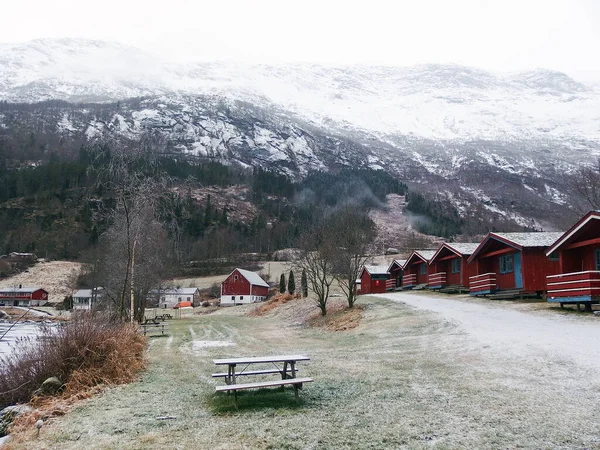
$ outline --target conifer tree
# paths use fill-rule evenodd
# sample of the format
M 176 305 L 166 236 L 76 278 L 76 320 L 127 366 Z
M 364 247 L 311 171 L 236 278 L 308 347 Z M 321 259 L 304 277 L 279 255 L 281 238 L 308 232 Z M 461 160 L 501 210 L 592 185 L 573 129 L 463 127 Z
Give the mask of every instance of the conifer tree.
M 290 270 L 288 281 L 288 291 L 292 296 L 295 292 L 295 287 L 296 289 L 294 274 L 292 270 Z
M 286 290 L 286 285 L 285 274 L 282 273 L 280 279 L 280 283 L 279 290 L 282 295 Z

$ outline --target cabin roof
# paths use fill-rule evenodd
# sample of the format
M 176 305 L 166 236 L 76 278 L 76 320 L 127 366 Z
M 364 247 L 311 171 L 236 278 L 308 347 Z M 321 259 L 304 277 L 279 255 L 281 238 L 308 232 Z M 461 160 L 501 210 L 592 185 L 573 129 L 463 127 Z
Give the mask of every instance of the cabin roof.
M 416 257 L 417 257 L 423 261 L 427 263 L 428 263 L 436 252 L 435 250 L 414 250 L 411 254 L 406 261 L 405 266 L 411 263 L 415 256 Z
M 468 256 L 472 254 L 476 250 L 480 243 L 449 243 L 443 242 L 440 246 L 431 258 L 430 257 L 429 263 L 433 262 L 438 256 L 444 248 L 445 248 L 456 254 L 458 256 Z
M 44 290 L 40 287 L 38 286 L 34 286 L 32 287 L 14 287 L 0 288 L 0 293 L 32 293 L 39 290 Z
M 489 233 L 492 235 L 499 237 L 523 247 L 544 247 L 552 245 L 564 232 L 525 232 L 523 233 Z
M 367 270 L 368 273 L 372 275 L 385 275 L 389 274 L 387 266 L 379 265 L 365 265 L 363 270 Z
M 600 211 L 593 210 L 589 212 L 579 220 L 568 230 L 559 237 L 556 241 L 552 243 L 551 247 L 547 249 L 546 255 L 550 255 L 552 253 L 556 251 L 563 245 L 568 242 L 578 233 L 589 223 L 593 220 L 600 220 Z
M 268 283 L 263 280 L 257 273 L 242 269 L 237 268 L 236 270 L 243 276 L 252 285 L 260 286 L 265 287 L 269 287 Z
M 407 259 L 402 259 L 398 260 L 397 259 L 393 260 L 389 266 L 388 265 L 387 271 L 390 272 L 390 270 L 394 264 L 398 266 L 401 269 L 403 269 L 405 264 L 406 264 Z
M 510 233 L 500 233 L 490 232 L 468 259 L 469 264 L 478 255 L 490 240 L 495 240 L 520 250 L 524 248 L 541 247 L 547 247 L 553 244 L 563 233 L 561 232 L 532 232 Z

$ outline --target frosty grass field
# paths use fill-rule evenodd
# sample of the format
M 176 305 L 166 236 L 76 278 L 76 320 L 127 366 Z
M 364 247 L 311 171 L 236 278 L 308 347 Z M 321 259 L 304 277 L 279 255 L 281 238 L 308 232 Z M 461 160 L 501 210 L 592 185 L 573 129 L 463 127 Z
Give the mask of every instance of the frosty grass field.
M 253 306 L 231 308 L 170 323 L 170 336 L 150 338 L 149 368 L 139 382 L 111 390 L 45 426 L 39 439 L 15 444 L 15 448 L 99 449 L 104 448 L 144 449 L 148 448 L 217 449 L 240 448 L 264 449 L 423 448 L 600 448 L 597 420 L 600 415 L 599 353 L 592 348 L 599 343 L 600 323 L 588 315 L 542 310 L 519 311 L 519 306 L 468 300 L 455 300 L 423 294 L 394 294 L 387 298 L 362 297 L 363 317 L 358 327 L 337 333 L 322 327 L 308 327 L 301 316 L 314 308 L 309 300 L 295 300 L 259 318 L 245 315 Z M 234 410 L 231 396 L 215 394 L 213 357 L 300 353 L 312 358 L 308 363 L 300 363 L 301 376 L 310 376 L 316 381 L 304 388 L 296 405 L 292 390 L 245 391 L 239 396 L 240 410 Z M 579 325 L 591 334 L 586 341 L 575 331 Z M 505 332 L 501 328 L 505 320 L 511 321 Z M 426 309 L 410 306 L 421 302 Z M 465 310 L 448 315 L 449 309 Z

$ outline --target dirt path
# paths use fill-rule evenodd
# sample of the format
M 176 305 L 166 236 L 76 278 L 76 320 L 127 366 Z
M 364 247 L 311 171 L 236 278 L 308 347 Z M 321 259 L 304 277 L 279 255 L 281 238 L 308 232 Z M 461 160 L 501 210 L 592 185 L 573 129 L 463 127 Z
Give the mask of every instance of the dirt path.
M 506 355 L 526 357 L 534 359 L 541 358 L 559 362 L 574 364 L 581 367 L 594 369 L 600 372 L 600 346 L 590 344 L 600 342 L 600 319 L 595 323 L 578 317 L 552 316 L 542 316 L 531 313 L 506 309 L 492 305 L 477 304 L 444 297 L 443 298 L 411 293 L 394 293 L 380 296 L 396 302 L 401 302 L 413 307 L 438 313 L 458 325 L 479 342 Z

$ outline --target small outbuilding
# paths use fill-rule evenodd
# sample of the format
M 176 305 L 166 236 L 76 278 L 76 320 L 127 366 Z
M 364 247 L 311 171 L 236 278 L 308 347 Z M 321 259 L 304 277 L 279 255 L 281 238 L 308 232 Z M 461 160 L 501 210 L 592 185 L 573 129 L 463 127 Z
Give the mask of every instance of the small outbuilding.
M 157 306 L 162 309 L 169 309 L 174 307 L 177 303 L 184 302 L 189 302 L 193 305 L 198 306 L 200 299 L 200 290 L 196 287 L 190 287 L 188 288 L 168 288 L 154 289 L 150 291 L 147 297 L 148 304 L 154 307 Z
M 428 264 L 435 252 L 434 250 L 414 250 L 407 259 L 404 265 L 404 271 L 402 281 L 402 285 L 403 289 L 407 289 L 414 288 L 418 286 L 426 286 L 428 282 L 429 267 Z
M 513 295 L 534 294 L 541 295 L 546 289 L 546 276 L 559 273 L 559 263 L 557 255 L 547 256 L 546 251 L 563 233 L 557 232 L 494 233 L 490 232 L 468 259 L 469 264 L 475 264 L 474 275 L 470 276 L 469 287 L 471 295 L 482 295 L 491 294 L 501 291 L 512 291 Z
M 390 276 L 386 266 L 364 265 L 360 273 L 361 285 L 361 294 L 386 293 L 386 283 Z
M 600 211 L 590 211 L 561 236 L 545 251 L 548 258 L 558 259 L 558 272 L 547 276 L 547 301 L 563 304 L 567 303 L 584 304 L 587 311 L 591 310 L 591 305 L 600 302 Z
M 267 298 L 269 291 L 269 284 L 261 278 L 257 273 L 242 269 L 237 268 L 221 283 L 221 305 L 232 305 L 245 304 L 263 301 Z
M 468 289 L 469 285 L 469 277 L 474 275 L 475 265 L 468 264 L 468 258 L 477 248 L 480 243 L 442 243 L 429 261 L 429 266 L 428 285 L 429 289 L 440 289 L 451 286 Z

